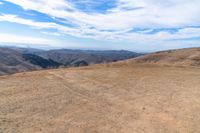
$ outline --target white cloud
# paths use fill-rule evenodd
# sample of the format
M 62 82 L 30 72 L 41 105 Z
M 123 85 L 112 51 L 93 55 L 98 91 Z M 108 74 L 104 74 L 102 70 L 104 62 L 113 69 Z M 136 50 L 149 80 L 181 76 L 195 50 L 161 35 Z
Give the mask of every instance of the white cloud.
M 3 14 L 5 15 L 0 15 L 0 21 L 5 21 L 15 23 L 21 24 L 29 26 L 40 29 L 55 29 L 61 32 L 65 32 L 70 34 L 73 35 L 80 31 L 79 29 L 75 29 L 68 27 L 63 26 L 55 23 L 47 22 L 39 22 L 28 19 L 21 18 L 15 15 L 7 15 Z
M 55 23 L 43 22 L 39 22 L 27 19 L 16 17 L 18 16 L 12 15 L 4 15 L 0 16 L 0 21 L 6 21 L 25 25 L 40 29 L 54 29 L 58 31 L 59 32 L 51 33 L 47 32 L 43 32 L 41 33 L 48 34 L 59 36 L 62 34 L 66 34 L 78 37 L 89 38 L 99 39 L 100 38 L 111 40 L 115 40 L 115 39 L 119 40 L 123 40 L 123 39 L 131 41 L 140 41 L 145 42 L 162 41 L 176 39 L 181 39 L 199 37 L 200 35 L 200 28 L 187 28 L 179 29 L 176 34 L 172 34 L 168 32 L 164 31 L 161 31 L 157 33 L 153 34 L 144 34 L 152 30 L 146 30 L 142 32 L 137 33 L 135 32 L 127 32 L 130 30 L 119 30 L 110 32 L 108 31 L 101 31 L 94 29 L 90 29 L 86 26 L 79 28 L 72 28 L 60 25 Z
M 6 21 L 10 22 L 17 23 L 25 25 L 27 25 L 39 28 L 52 28 L 56 26 L 56 25 L 55 23 L 51 23 L 37 22 L 31 20 L 20 18 L 15 15 L 1 15 L 0 17 L 0 21 Z
M 65 0 L 41 0 L 37 1 L 33 0 L 5 0 L 14 3 L 22 7 L 27 10 L 29 9 L 34 10 L 50 15 L 50 16 L 65 19 L 81 26 L 84 25 L 88 25 L 96 27 L 98 29 L 109 29 L 107 30 L 113 29 L 117 30 L 133 28 L 134 27 L 140 27 L 144 28 L 145 27 L 149 28 L 162 27 L 177 27 L 189 25 L 194 24 L 199 24 L 200 20 L 200 0 L 167 0 L 163 1 L 153 0 L 118 0 L 118 4 L 117 7 L 111 10 L 105 14 L 97 13 L 92 14 L 88 14 L 73 7 L 70 3 Z M 125 8 L 136 8 L 141 7 L 140 9 L 136 10 L 122 10 Z
M 57 32 L 50 32 L 42 31 L 41 33 L 48 35 L 58 36 L 62 36 L 63 35 Z
M 20 43 L 25 44 L 23 43 L 38 45 L 36 44 L 41 45 L 41 44 L 43 45 L 47 45 L 52 46 L 59 45 L 57 41 L 56 43 L 56 41 L 42 38 L 28 36 L 24 36 L 20 35 L 10 34 L 0 33 L 0 43 Z
M 141 41 L 145 42 L 150 41 L 161 41 L 173 39 L 179 39 L 196 37 L 200 36 L 200 28 L 184 28 L 184 27 L 199 25 L 200 21 L 200 0 L 167 0 L 163 1 L 159 0 L 118 0 L 116 7 L 109 10 L 105 13 L 91 13 L 89 14 L 74 7 L 73 4 L 65 0 L 22 0 L 4 0 L 11 2 L 20 6 L 26 10 L 34 10 L 48 15 L 54 18 L 65 20 L 73 24 L 77 25 L 77 27 L 72 27 L 60 25 L 55 23 L 45 22 L 38 22 L 21 18 L 11 15 L 0 15 L 0 21 L 7 21 L 26 25 L 41 29 L 55 29 L 62 34 L 66 34 L 79 37 L 100 38 L 115 40 L 116 39 L 126 39 L 132 41 Z M 156 28 L 172 28 L 174 27 L 183 28 L 174 34 L 168 32 L 162 31 L 155 34 L 145 34 L 145 31 L 140 33 L 128 32 L 130 30 L 134 28 L 149 28 L 149 30 Z

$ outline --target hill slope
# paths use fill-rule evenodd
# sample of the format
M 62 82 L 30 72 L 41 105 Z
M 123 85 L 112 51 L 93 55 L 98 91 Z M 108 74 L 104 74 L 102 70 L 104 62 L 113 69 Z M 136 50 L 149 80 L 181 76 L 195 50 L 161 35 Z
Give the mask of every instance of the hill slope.
M 32 64 L 27 61 L 26 62 L 22 56 L 22 54 L 14 50 L 7 48 L 0 48 L 0 75 L 9 74 L 18 72 L 34 70 L 39 69 L 41 68 Z
M 42 133 L 65 132 L 86 133 L 84 132 L 123 133 L 172 133 L 176 132 L 185 133 L 200 133 L 200 73 L 199 69 L 191 68 L 185 68 L 153 66 L 149 66 L 125 66 L 121 67 L 113 66 L 108 67 L 102 66 L 93 66 L 84 68 L 68 69 L 62 69 L 16 74 L 16 75 L 0 77 L 0 131 L 5 133 L 14 132 L 19 133 L 23 132 L 27 133 L 34 132 Z
M 191 49 L 186 49 L 172 50 L 157 52 L 152 54 L 146 55 L 130 60 L 129 59 L 129 63 L 138 63 L 142 64 L 145 63 L 152 64 L 156 64 L 172 66 L 187 66 L 200 67 L 200 48 L 189 48 Z
M 66 66 L 81 66 L 85 64 L 86 65 L 102 63 L 114 62 L 116 61 L 128 59 L 136 57 L 140 55 L 142 55 L 141 54 L 133 52 L 121 50 L 122 51 L 101 51 L 83 50 L 75 50 L 65 49 L 62 49 L 58 50 L 54 50 L 38 52 L 36 54 L 42 57 L 47 59 L 51 59 L 55 61 L 63 64 Z
M 152 63 L 135 63 L 133 66 L 133 60 L 116 63 L 119 65 L 95 65 L 87 67 L 64 69 L 49 70 L 26 73 L 22 73 L 9 76 L 4 76 L 0 77 L 0 131 L 5 133 L 14 132 L 19 133 L 23 132 L 28 133 L 32 132 L 43 133 L 65 132 L 86 133 L 140 133 L 200 133 L 200 72 L 199 68 L 187 67 L 170 67 L 159 65 L 152 65 Z M 134 60 L 138 62 L 139 58 Z M 148 56 L 143 56 L 142 59 Z
M 12 47 L 8 47 L 10 48 L 0 48 L 0 75 L 10 74 L 19 72 L 36 70 L 50 68 L 66 67 L 70 67 L 87 66 L 91 64 L 96 64 L 100 63 L 113 62 L 126 59 L 129 59 L 140 55 L 140 54 L 132 52 L 126 51 L 100 51 L 78 50 L 53 50 L 47 51 L 35 49 L 31 49 Z
M 27 61 L 28 61 L 32 64 L 39 66 L 45 69 L 46 68 L 57 68 L 63 64 L 54 61 L 50 59 L 45 59 L 39 56 L 32 54 L 23 54 L 23 58 Z
M 16 50 L 9 48 L 0 48 L 0 75 L 11 74 L 19 72 L 29 71 L 38 70 L 46 68 L 56 68 L 63 64 L 61 64 L 56 62 L 50 59 L 45 59 L 37 55 L 31 54 L 26 54 L 22 53 L 17 50 Z

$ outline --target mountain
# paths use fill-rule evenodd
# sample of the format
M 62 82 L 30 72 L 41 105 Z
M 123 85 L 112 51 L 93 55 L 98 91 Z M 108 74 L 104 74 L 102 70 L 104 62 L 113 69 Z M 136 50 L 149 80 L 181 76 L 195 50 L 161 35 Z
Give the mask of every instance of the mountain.
M 22 54 L 15 50 L 8 48 L 0 48 L 0 75 L 9 74 L 18 72 L 29 71 L 39 69 L 41 68 L 37 66 L 32 64 L 24 59 L 22 55 Z
M 51 59 L 55 61 L 63 64 L 66 66 L 86 66 L 86 65 L 102 63 L 115 62 L 121 60 L 123 60 L 133 58 L 138 56 L 142 54 L 123 50 L 119 51 L 101 51 L 83 50 L 75 50 L 65 49 L 61 49 L 59 50 L 55 50 L 45 51 L 34 53 L 42 57 L 47 59 Z
M 37 133 L 63 133 L 67 132 L 78 133 L 200 133 L 200 71 L 198 63 L 198 57 L 199 50 L 198 49 L 188 49 L 159 52 L 134 59 L 114 63 L 93 65 L 85 67 L 71 68 L 63 68 L 41 71 L 37 71 L 26 73 L 20 73 L 12 75 L 0 76 L 0 132 L 7 133 Z M 170 67 L 176 65 L 176 67 Z
M 27 61 L 28 61 L 32 64 L 37 65 L 35 66 L 40 66 L 42 68 L 57 68 L 63 64 L 56 62 L 51 59 L 45 59 L 39 56 L 32 54 L 22 54 L 24 59 Z
M 5 48 L 1 47 L 0 50 L 0 75 L 11 74 L 19 72 L 37 70 L 50 68 L 69 67 L 87 66 L 91 64 L 96 64 L 100 63 L 113 62 L 126 59 L 129 59 L 140 55 L 140 54 L 132 52 L 126 51 L 100 51 L 78 50 L 65 50 L 67 49 L 44 51 L 46 50 L 33 49 L 29 48 L 7 47 Z

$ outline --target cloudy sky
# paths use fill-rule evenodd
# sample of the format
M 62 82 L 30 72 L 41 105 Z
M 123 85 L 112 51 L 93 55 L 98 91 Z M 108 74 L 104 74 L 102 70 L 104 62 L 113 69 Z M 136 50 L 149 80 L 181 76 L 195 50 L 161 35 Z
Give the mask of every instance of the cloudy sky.
M 0 0 L 0 45 L 10 45 L 47 48 L 73 48 L 96 49 L 123 49 L 135 51 L 154 51 L 168 49 L 191 47 L 196 47 L 200 46 L 200 0 Z

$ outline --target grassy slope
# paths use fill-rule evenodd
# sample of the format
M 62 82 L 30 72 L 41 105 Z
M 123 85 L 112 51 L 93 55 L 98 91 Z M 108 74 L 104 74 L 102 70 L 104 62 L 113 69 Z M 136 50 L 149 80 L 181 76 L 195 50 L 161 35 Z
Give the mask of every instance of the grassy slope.
M 88 67 L 65 69 L 39 71 L 37 72 L 23 73 L 7 76 L 0 77 L 0 132 L 39 132 L 43 133 L 60 132 L 70 132 L 91 133 L 95 132 L 112 133 L 172 133 L 176 132 L 185 133 L 200 133 L 200 73 L 199 68 L 185 67 L 171 67 L 156 65 L 151 63 L 133 64 L 133 60 L 125 62 L 121 62 L 116 65 L 97 65 Z

